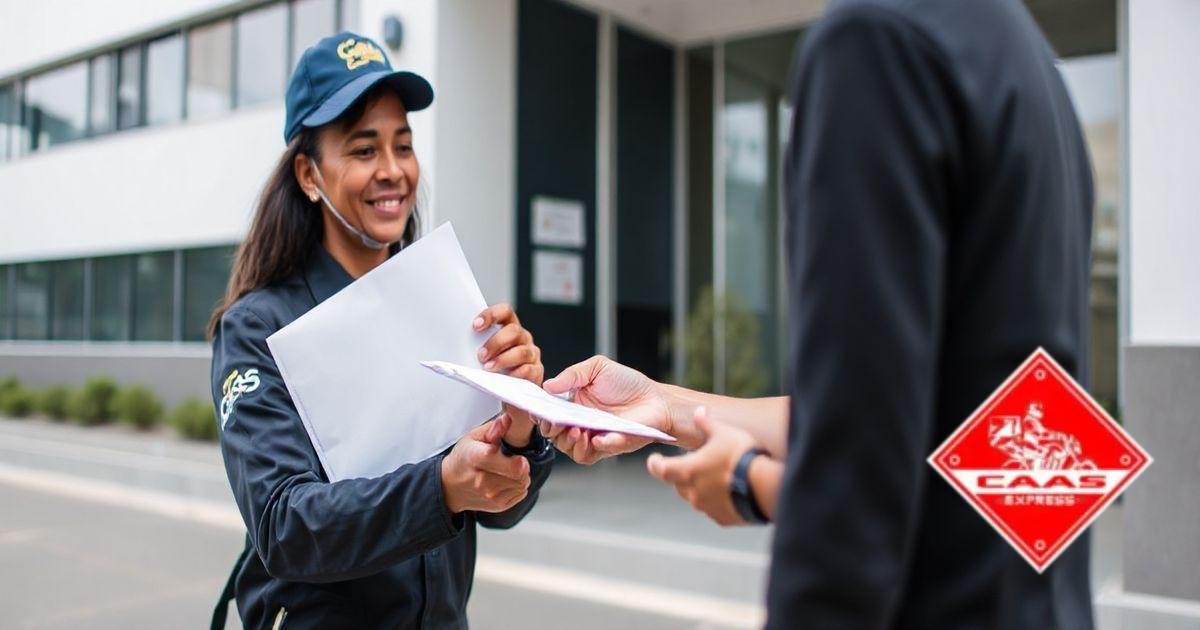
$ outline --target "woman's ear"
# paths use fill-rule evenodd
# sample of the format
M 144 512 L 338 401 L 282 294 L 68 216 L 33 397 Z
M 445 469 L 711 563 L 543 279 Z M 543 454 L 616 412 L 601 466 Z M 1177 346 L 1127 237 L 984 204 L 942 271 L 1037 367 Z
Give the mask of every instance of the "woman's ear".
M 297 153 L 294 159 L 293 165 L 294 175 L 302 191 L 311 201 L 316 202 L 319 197 L 317 191 L 318 186 L 314 172 L 313 161 L 310 157 L 302 153 Z

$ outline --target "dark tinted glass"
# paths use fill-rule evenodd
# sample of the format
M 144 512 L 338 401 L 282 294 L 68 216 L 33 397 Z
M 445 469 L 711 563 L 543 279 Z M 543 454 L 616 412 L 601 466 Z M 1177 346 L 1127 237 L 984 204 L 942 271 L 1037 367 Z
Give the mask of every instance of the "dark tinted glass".
M 135 262 L 133 339 L 140 341 L 170 341 L 173 337 L 174 275 L 174 252 L 161 252 L 137 255 Z
M 83 338 L 84 288 L 84 260 L 73 260 L 51 262 L 51 280 L 50 284 L 51 294 L 51 325 L 50 338 L 56 339 L 79 340 Z
M 184 251 L 184 302 L 183 341 L 203 341 L 205 337 L 205 328 L 213 310 L 224 293 L 230 272 L 234 251 L 233 247 L 224 246 Z
M 50 268 L 48 263 L 27 263 L 16 266 L 15 309 L 16 338 L 30 340 L 42 340 L 47 338 L 49 332 Z
M 113 256 L 93 259 L 92 268 L 93 288 L 90 339 L 104 341 L 122 341 L 130 339 L 130 332 L 133 279 L 133 256 Z

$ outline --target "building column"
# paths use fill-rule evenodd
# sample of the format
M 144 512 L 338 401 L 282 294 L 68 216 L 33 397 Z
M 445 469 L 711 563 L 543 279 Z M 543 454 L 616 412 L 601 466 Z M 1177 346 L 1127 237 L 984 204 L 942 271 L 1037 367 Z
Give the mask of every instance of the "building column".
M 1200 38 L 1200 5 L 1191 0 L 1161 0 L 1153 2 L 1122 0 L 1120 22 L 1125 99 L 1124 161 L 1127 195 L 1124 206 L 1122 348 L 1123 417 L 1126 428 L 1156 460 L 1125 494 L 1121 584 L 1102 584 L 1096 593 L 1100 627 L 1200 628 L 1200 461 L 1200 270 L 1200 157 L 1196 154 L 1200 141 Z

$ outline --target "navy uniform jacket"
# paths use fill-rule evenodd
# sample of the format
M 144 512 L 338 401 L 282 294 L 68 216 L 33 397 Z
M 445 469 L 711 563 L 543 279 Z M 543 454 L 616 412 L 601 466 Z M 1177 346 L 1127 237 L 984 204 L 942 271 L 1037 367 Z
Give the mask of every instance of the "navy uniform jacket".
M 442 491 L 440 465 L 445 453 L 376 478 L 328 482 L 265 341 L 267 337 L 350 283 L 352 279 L 319 244 L 313 251 L 306 269 L 279 283 L 243 296 L 223 316 L 213 342 L 212 392 L 219 414 L 221 449 L 234 496 L 246 525 L 252 550 L 237 572 L 235 597 L 246 628 L 269 628 L 285 609 L 287 628 L 398 627 L 466 628 L 465 609 L 472 582 L 476 550 L 475 523 L 492 528 L 512 527 L 531 509 L 550 470 L 553 454 L 537 432 L 531 445 L 531 485 L 528 497 L 505 513 L 448 513 Z
M 926 457 L 1040 345 L 1085 384 L 1092 189 L 1089 160 L 1074 110 L 1046 40 L 1020 0 L 834 0 L 822 21 L 807 33 L 795 63 L 794 117 L 785 173 L 792 326 L 789 453 L 776 521 L 768 607 L 770 628 L 1089 628 L 1092 624 L 1087 537 L 1079 537 L 1041 576 L 1033 570 L 926 462 Z

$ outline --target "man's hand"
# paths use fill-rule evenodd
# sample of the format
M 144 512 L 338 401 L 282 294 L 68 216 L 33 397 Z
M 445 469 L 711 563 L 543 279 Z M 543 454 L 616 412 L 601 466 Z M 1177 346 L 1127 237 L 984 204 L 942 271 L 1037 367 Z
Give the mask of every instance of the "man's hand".
M 602 356 L 596 356 L 568 368 L 543 384 L 544 389 L 553 394 L 575 391 L 574 402 L 589 407 L 600 409 L 629 420 L 658 429 L 676 437 L 676 424 L 672 419 L 670 406 L 658 383 L 635 370 Z M 540 427 L 544 436 L 552 440 L 556 447 L 578 463 L 588 465 L 607 457 L 637 450 L 653 441 L 649 439 L 614 433 L 595 434 L 585 430 L 556 425 L 541 419 Z
M 666 483 L 674 485 L 677 493 L 697 510 L 705 514 L 719 525 L 727 526 L 745 523 L 733 505 L 730 490 L 733 473 L 741 456 L 758 445 L 749 433 L 721 423 L 709 420 L 704 406 L 695 410 L 694 425 L 705 437 L 704 445 L 691 453 L 674 457 L 665 457 L 657 453 L 650 456 L 647 461 L 647 468 L 651 475 Z
M 541 359 L 541 350 L 535 344 L 531 333 L 522 326 L 515 312 L 509 304 L 501 303 L 488 307 L 472 321 L 472 328 L 479 333 L 494 325 L 500 327 L 478 351 L 478 358 L 485 370 L 506 373 L 510 376 L 531 381 L 536 385 L 541 385 L 544 375 L 544 369 Z M 524 448 L 529 444 L 534 426 L 534 419 L 523 410 L 504 404 L 505 411 L 512 419 L 511 426 L 503 438 L 506 443 L 515 448 Z
M 530 483 L 530 467 L 525 457 L 505 457 L 500 450 L 500 442 L 503 435 L 510 430 L 511 420 L 506 414 L 496 419 L 480 425 L 461 438 L 441 462 L 441 480 L 445 502 L 450 512 L 456 514 L 463 511 L 502 512 L 514 506 L 526 496 Z

